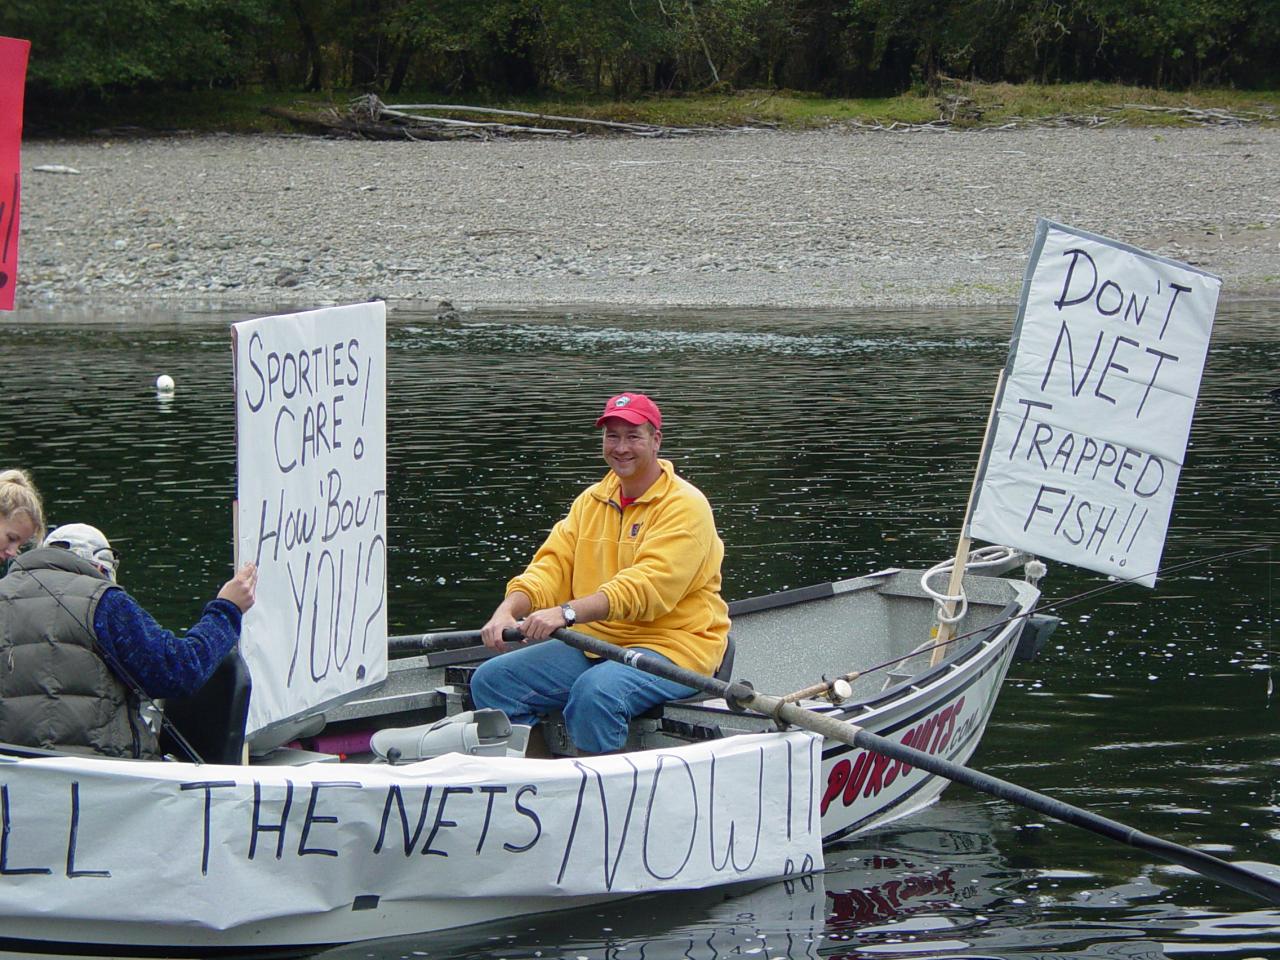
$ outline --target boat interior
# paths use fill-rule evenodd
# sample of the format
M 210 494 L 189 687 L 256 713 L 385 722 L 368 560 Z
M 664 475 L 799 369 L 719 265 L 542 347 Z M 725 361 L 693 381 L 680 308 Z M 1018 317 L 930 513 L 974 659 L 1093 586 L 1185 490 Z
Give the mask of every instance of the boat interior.
M 730 603 L 732 630 L 727 653 L 716 675 L 721 681 L 745 681 L 759 691 L 779 696 L 795 693 L 800 704 L 828 708 L 838 703 L 844 716 L 855 718 L 906 692 L 931 671 L 952 669 L 1004 630 L 1020 632 L 1020 655 L 1032 656 L 1056 624 L 1055 618 L 1030 614 L 1039 591 L 1025 582 L 994 575 L 966 574 L 963 585 L 968 604 L 939 663 L 933 663 L 937 622 L 934 600 L 921 584 L 921 572 L 892 569 L 848 580 L 824 583 Z M 296 765 L 317 762 L 410 762 L 449 752 L 524 756 L 529 728 L 511 725 L 499 711 L 476 711 L 468 693 L 471 674 L 494 653 L 477 644 L 390 659 L 386 679 L 339 702 L 245 737 L 251 685 L 248 667 L 237 650 L 229 654 L 197 695 L 166 701 L 161 746 L 166 755 L 178 761 Z M 626 750 L 642 750 L 773 729 L 772 719 L 748 713 L 705 693 L 658 707 L 633 720 Z M 540 723 L 546 745 L 554 756 L 578 755 L 559 714 Z M 48 755 L 50 751 L 0 745 L 0 752 L 18 756 Z M 845 684 L 814 693 L 810 688 L 841 678 Z
M 1022 630 L 1025 641 L 1043 632 L 1042 617 L 1028 618 L 1036 590 L 1021 581 L 976 575 L 964 578 L 968 607 L 940 664 L 932 665 L 936 616 L 932 599 L 920 585 L 920 571 L 890 571 L 737 601 L 729 606 L 733 625 L 727 653 L 716 675 L 721 681 L 744 680 L 763 692 L 782 695 L 843 676 L 849 685 L 836 700 L 845 711 L 872 704 L 930 669 L 946 669 L 1004 628 Z M 248 704 L 249 675 L 239 654 L 228 656 L 209 685 L 195 697 L 166 704 L 167 716 L 206 762 L 239 762 L 247 747 L 251 762 L 290 764 L 338 760 L 410 762 L 449 751 L 522 755 L 529 731 L 474 709 L 469 693 L 470 675 L 494 653 L 477 644 L 391 659 L 386 680 L 344 702 L 264 731 L 245 741 L 242 719 Z M 660 706 L 633 720 L 627 750 L 639 750 L 771 729 L 773 720 L 737 711 L 720 698 L 700 695 Z M 570 756 L 578 754 L 558 714 L 540 724 L 552 754 Z M 801 698 L 801 702 L 829 706 L 833 701 L 831 694 Z M 178 759 L 185 755 L 180 744 L 168 741 L 169 752 Z M 1033 618 L 1035 630 L 1021 629 Z

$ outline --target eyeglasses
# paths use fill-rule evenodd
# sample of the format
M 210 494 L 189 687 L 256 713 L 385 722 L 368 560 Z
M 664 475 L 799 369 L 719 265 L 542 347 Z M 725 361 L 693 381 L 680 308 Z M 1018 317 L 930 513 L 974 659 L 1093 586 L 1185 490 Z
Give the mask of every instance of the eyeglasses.
M 114 578 L 118 574 L 122 560 L 121 554 L 112 547 L 98 549 L 94 551 L 95 562 L 107 567 Z

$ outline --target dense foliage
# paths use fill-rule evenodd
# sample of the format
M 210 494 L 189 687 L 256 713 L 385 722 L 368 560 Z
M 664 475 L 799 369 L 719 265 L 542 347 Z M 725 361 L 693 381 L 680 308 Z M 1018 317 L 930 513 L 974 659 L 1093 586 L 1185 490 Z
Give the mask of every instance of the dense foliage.
M 1212 85 L 1275 87 L 1280 79 L 1280 3 L 1275 0 L 7 0 L 0 8 L 0 34 L 29 38 L 33 44 L 29 75 L 32 94 L 51 96 L 144 89 L 259 86 L 277 89 L 361 89 L 395 94 L 406 88 L 486 95 L 568 92 L 628 97 L 651 92 L 701 90 L 712 86 L 790 88 L 847 96 L 882 94 L 932 86 L 941 75 L 988 81 L 1104 81 L 1170 88 Z

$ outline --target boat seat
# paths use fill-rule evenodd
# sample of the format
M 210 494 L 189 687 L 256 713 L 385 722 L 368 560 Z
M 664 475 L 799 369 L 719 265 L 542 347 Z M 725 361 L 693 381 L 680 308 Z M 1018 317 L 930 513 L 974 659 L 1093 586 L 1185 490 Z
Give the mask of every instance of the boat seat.
M 703 691 L 699 691 L 688 697 L 655 705 L 632 719 L 637 720 L 662 720 L 665 708 L 671 706 L 690 705 L 714 698 L 712 694 Z M 464 689 L 462 704 L 469 709 L 475 709 L 469 691 L 470 679 L 476 668 L 470 664 L 453 666 L 447 669 L 446 678 L 450 683 L 456 684 Z M 721 663 L 713 675 L 715 679 L 726 683 L 731 682 L 735 655 L 735 647 L 733 636 L 729 635 Z M 547 728 L 563 722 L 560 711 L 554 711 L 542 722 Z
M 166 699 L 164 710 L 166 721 L 160 737 L 161 751 L 184 760 L 190 760 L 186 750 L 170 731 L 170 724 L 187 741 L 203 761 L 209 763 L 240 764 L 242 760 L 251 687 L 249 670 L 237 647 L 232 649 L 217 666 L 207 682 L 193 694 L 187 697 Z
M 694 705 L 703 701 L 713 699 L 716 695 L 703 691 L 698 691 L 691 696 L 658 704 L 632 718 L 632 736 L 646 724 L 636 725 L 638 721 L 659 721 L 664 724 L 671 722 L 665 715 L 667 708 Z M 544 720 L 544 736 L 554 752 L 560 750 L 553 742 L 560 743 L 567 753 L 573 753 L 573 746 L 563 720 L 563 715 L 556 710 Z M 717 680 L 727 683 L 731 682 L 734 664 L 735 646 L 731 634 L 720 664 L 713 676 Z M 722 735 L 717 726 L 701 727 L 685 724 L 686 731 L 701 730 L 706 736 L 717 738 Z
M 278 721 L 255 733 L 249 740 L 250 755 L 255 761 L 295 742 L 314 737 L 323 731 L 327 722 L 324 712 L 292 717 Z
M 726 648 L 719 666 L 713 675 L 714 679 L 727 683 L 732 682 L 732 673 L 734 665 L 735 645 L 731 633 L 727 638 Z M 680 703 L 686 703 L 709 699 L 714 695 L 704 692 L 700 692 L 692 696 L 675 702 Z

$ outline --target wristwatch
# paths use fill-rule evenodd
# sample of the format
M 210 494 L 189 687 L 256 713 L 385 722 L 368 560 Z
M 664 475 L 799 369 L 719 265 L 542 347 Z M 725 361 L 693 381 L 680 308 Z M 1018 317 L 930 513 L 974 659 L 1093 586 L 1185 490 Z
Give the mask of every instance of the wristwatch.
M 568 603 L 563 603 L 561 607 L 565 623 L 565 628 L 572 628 L 576 623 L 577 615 L 572 606 Z

